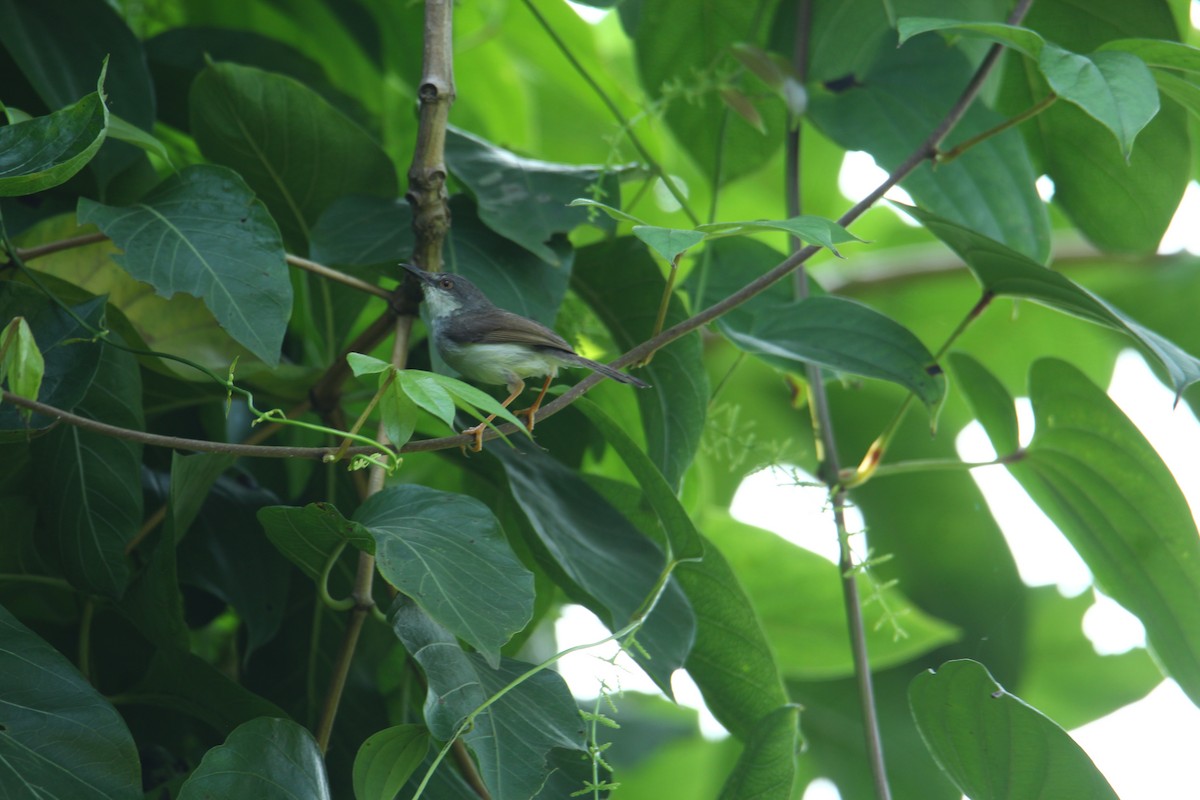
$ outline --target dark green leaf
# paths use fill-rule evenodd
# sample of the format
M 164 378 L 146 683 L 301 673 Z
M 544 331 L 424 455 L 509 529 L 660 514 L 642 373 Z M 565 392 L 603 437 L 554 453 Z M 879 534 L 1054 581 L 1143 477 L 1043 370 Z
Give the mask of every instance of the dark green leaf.
M 349 195 L 337 199 L 320 215 L 310 233 L 310 257 L 320 263 L 342 267 L 375 267 L 382 275 L 397 278 L 401 275 L 397 265 L 410 254 L 413 246 L 412 213 L 408 204 L 404 199 L 357 195 Z M 451 212 L 455 222 L 450 235 L 456 235 L 460 221 L 459 214 Z
M 722 788 L 719 800 L 790 800 L 796 776 L 796 757 L 801 748 L 800 727 L 800 708 L 794 704 L 778 709 L 765 717 L 756 725 L 737 764 Z
M 26 318 L 44 360 L 44 371 L 38 399 L 42 402 L 64 410 L 72 410 L 85 395 L 98 370 L 101 345 L 90 342 L 91 332 L 82 326 L 66 311 L 53 304 L 37 290 L 14 281 L 2 281 L 0 285 L 0 319 Z M 36 412 L 27 423 L 12 405 L 0 406 L 0 430 L 17 431 L 22 439 L 26 438 L 26 428 L 45 428 L 55 421 Z M 96 298 L 71 309 L 73 313 L 95 330 L 102 328 L 105 305 L 104 298 Z
M 335 199 L 352 194 L 393 197 L 397 194 L 396 171 L 387 156 L 365 132 L 311 90 L 287 77 L 229 63 L 209 65 L 195 80 L 191 89 L 191 127 L 197 142 L 207 158 L 237 170 L 271 210 L 290 250 L 306 251 L 311 227 Z
M 1099 588 L 1140 618 L 1146 629 L 1148 643 L 1166 670 L 1194 701 L 1200 701 L 1200 610 L 1194 600 L 1200 593 L 1200 537 L 1187 502 L 1167 467 L 1141 434 L 1104 392 L 1067 362 L 1047 359 L 1035 363 L 1030 374 L 1030 397 L 1036 420 L 1035 434 L 1022 459 L 1009 465 L 1009 470 L 1062 531 L 1091 569 Z
M 564 576 L 558 581 L 573 599 L 586 605 L 614 632 L 629 623 L 649 599 L 666 564 L 661 551 L 575 472 L 539 451 L 489 447 L 504 465 L 513 495 L 529 520 L 547 557 Z M 670 694 L 670 675 L 685 663 L 695 634 L 695 621 L 686 597 L 673 579 L 649 616 L 637 640 L 651 656 L 638 662 L 664 691 Z
M 973 68 L 961 53 L 945 46 L 931 36 L 894 49 L 890 41 L 878 42 L 876 62 L 847 91 L 812 93 L 808 118 L 843 148 L 868 151 L 885 170 L 897 168 L 941 120 L 962 91 Z M 922 165 L 901 183 L 919 205 L 1004 243 L 1039 262 L 1049 256 L 1050 228 L 1046 209 L 1035 188 L 1036 173 L 1018 132 L 1009 131 L 989 138 L 948 163 Z M 1002 121 L 1001 116 L 976 102 L 955 129 L 948 146 L 989 129 Z
M 1007 456 L 1016 453 L 1019 446 L 1019 435 L 1015 404 L 1011 395 L 999 380 L 978 361 L 965 353 L 953 352 L 948 358 L 957 386 L 961 388 L 968 404 L 990 439 L 998 456 Z
M 246 689 L 214 666 L 186 650 L 167 646 L 158 648 L 151 659 L 149 669 L 139 682 L 123 694 L 129 704 L 152 706 L 188 715 L 211 726 L 224 737 L 240 725 L 259 717 L 286 717 L 285 713 L 274 704 Z
M 174 450 L 171 459 L 170 517 L 173 528 L 172 538 L 176 543 L 182 539 L 199 512 L 212 486 L 222 474 L 234 464 L 236 459 L 232 455 L 199 453 L 185 456 Z
M 358 800 L 393 800 L 405 783 L 424 759 L 429 748 L 430 736 L 424 727 L 417 725 L 397 725 L 375 733 L 362 744 L 356 756 L 353 773 L 355 796 Z
M 45 116 L 0 128 L 0 196 L 14 196 L 32 194 L 63 183 L 82 169 L 96 154 L 105 138 L 109 122 L 108 111 L 102 99 L 104 72 L 102 68 L 96 91 L 87 95 L 74 104 Z
M 126 252 L 113 258 L 133 276 L 153 285 L 166 298 L 180 291 L 201 298 L 227 332 L 269 365 L 278 365 L 280 346 L 291 309 L 291 287 L 277 228 L 265 208 L 235 173 L 221 167 L 198 165 L 186 169 L 166 180 L 140 203 L 126 207 L 105 206 L 82 197 L 79 204 L 79 221 L 95 223 Z
M 1167 371 L 1177 395 L 1200 378 L 1200 361 L 1169 341 L 1142 326 L 1106 302 L 1059 273 L 1049 270 L 1001 244 L 919 208 L 905 207 L 932 233 L 944 242 L 963 259 L 986 291 L 999 296 L 1023 297 L 1124 333 L 1153 354 Z
M 591 223 L 610 231 L 615 227 L 608 219 L 593 220 L 585 209 L 569 207 L 570 200 L 592 194 L 596 184 L 600 184 L 604 199 L 619 205 L 619 186 L 616 173 L 605 174 L 603 167 L 583 167 L 526 159 L 458 129 L 452 128 L 447 132 L 445 157 L 451 172 L 475 194 L 480 219 L 500 236 L 513 241 L 551 265 L 563 265 L 561 254 L 546 244 L 555 234 L 565 234 L 582 224 Z
M 120 597 L 129 581 L 130 568 L 123 548 L 137 533 L 143 523 L 143 500 L 140 481 L 142 444 L 69 425 L 60 425 L 33 443 L 34 465 L 40 476 L 37 496 L 46 539 L 69 581 L 79 589 L 112 598 Z M 133 430 L 142 430 L 141 381 L 137 360 L 128 353 L 108 346 L 101 348 L 96 378 L 74 412 L 86 417 Z
M 330 558 L 347 543 L 365 552 L 374 553 L 375 540 L 362 526 L 345 518 L 332 505 L 325 503 L 312 503 L 302 508 L 285 506 L 266 507 L 258 510 L 257 516 L 272 544 L 286 557 L 314 581 L 320 580 Z
M 583 749 L 583 724 L 576 705 L 560 675 L 551 669 L 543 669 L 510 689 L 478 715 L 464 737 L 478 759 L 482 776 L 494 798 L 531 798 L 543 784 L 549 771 L 547 761 L 551 748 Z M 504 658 L 497 669 L 489 668 L 480 656 L 464 654 L 452 636 L 411 602 L 400 599 L 392 610 L 393 627 L 406 648 L 422 666 L 430 681 L 425 706 L 426 721 L 435 737 L 447 742 L 457 734 L 464 720 L 515 680 L 532 669 L 532 665 Z
M 493 513 L 475 498 L 413 485 L 390 487 L 372 496 L 355 512 L 354 519 L 375 537 L 377 566 L 386 580 L 418 603 L 433 618 L 480 651 L 492 665 L 498 663 L 499 648 L 530 621 L 533 604 L 533 576 L 514 556 Z
M 913 392 L 932 413 L 945 395 L 945 380 L 931 353 L 907 328 L 866 306 L 841 297 L 823 296 L 808 298 L 777 309 L 774 314 L 759 316 L 748 333 L 730 330 L 728 334 L 738 347 L 751 353 L 768 355 L 802 364 L 810 362 L 852 374 L 894 382 Z
M 142 796 L 138 755 L 133 739 L 121 716 L 60 653 L 14 618 L 8 610 L 0 606 L 0 693 L 6 700 L 0 732 L 0 761 L 6 766 L 0 777 L 0 791 L 9 796 L 81 800 L 136 800 Z
M 1082 749 L 1054 722 L 1003 689 L 980 663 L 967 660 L 945 662 L 936 672 L 931 670 L 918 675 L 910 684 L 909 695 L 914 717 L 925 743 L 943 770 L 971 800 L 1024 800 L 1035 797 L 1058 798 L 1062 800 L 1116 800 L 1116 794 Z
M 52 0 L 30 3 L 19 0 L 1 0 L 0 5 L 0 42 L 50 111 L 65 108 L 95 90 L 97 73 L 107 59 L 106 93 L 109 106 L 135 126 L 148 131 L 155 123 L 155 101 L 141 43 L 111 5 L 101 0 Z M 140 157 L 135 149 L 114 142 L 104 147 L 92 162 L 104 185 Z
M 583 397 L 575 402 L 575 407 L 584 413 L 600 431 L 606 442 L 616 450 L 637 480 L 640 487 L 653 506 L 671 545 L 671 557 L 677 560 L 700 559 L 705 553 L 703 541 L 677 496 L 667 484 L 661 473 L 612 416 L 608 415 L 601 407 Z
M 700 441 L 708 400 L 708 384 L 702 361 L 699 334 L 692 333 L 655 352 L 652 363 L 636 373 L 653 387 L 636 393 L 646 437 L 647 452 L 672 487 L 678 487 L 684 473 L 690 465 Z M 623 237 L 611 242 L 589 246 L 579 251 L 573 286 L 607 326 L 618 346 L 626 350 L 644 341 L 652 332 L 665 284 L 657 266 L 641 244 L 631 237 Z M 668 327 L 686 318 L 687 312 L 677 298 L 672 296 L 664 324 Z
M 244 798 L 254 797 L 260 800 L 295 800 L 301 798 L 324 800 L 330 796 L 322 755 L 310 732 L 288 719 L 272 719 L 263 717 L 245 723 L 232 732 L 223 744 L 208 751 L 199 765 L 183 785 L 178 800 L 206 800 L 213 797 Z

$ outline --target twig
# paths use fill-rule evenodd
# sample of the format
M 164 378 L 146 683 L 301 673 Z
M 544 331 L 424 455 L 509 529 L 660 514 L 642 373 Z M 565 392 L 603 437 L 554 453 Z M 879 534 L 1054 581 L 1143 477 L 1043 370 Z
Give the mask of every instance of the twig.
M 390 301 L 393 293 L 389 290 L 381 286 L 369 283 L 351 275 L 299 256 L 291 254 L 286 254 L 286 262 L 299 268 L 328 279 Z

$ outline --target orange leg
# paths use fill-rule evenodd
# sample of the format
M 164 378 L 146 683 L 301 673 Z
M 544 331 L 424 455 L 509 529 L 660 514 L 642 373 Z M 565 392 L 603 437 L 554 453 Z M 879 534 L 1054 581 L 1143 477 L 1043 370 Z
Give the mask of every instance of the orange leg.
M 540 407 L 542 401 L 550 386 L 554 376 L 551 375 L 546 377 L 543 387 L 534 402 L 529 408 L 514 412 L 514 415 L 519 417 L 523 415 L 527 417 L 527 428 L 531 433 L 534 429 L 536 413 Z
M 477 425 L 464 430 L 463 433 L 474 436 L 474 441 L 470 448 L 471 452 L 480 452 L 482 449 L 482 436 L 485 429 L 497 416 L 493 414 L 487 417 L 484 421 Z M 515 385 L 509 385 L 510 392 L 509 396 L 500 404 L 506 408 L 512 402 L 523 392 L 525 385 L 523 381 L 518 380 Z

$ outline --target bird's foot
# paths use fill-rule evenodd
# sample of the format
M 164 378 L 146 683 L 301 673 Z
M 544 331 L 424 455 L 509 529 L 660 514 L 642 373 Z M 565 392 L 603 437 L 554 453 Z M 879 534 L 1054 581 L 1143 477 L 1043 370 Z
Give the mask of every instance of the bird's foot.
M 528 431 L 532 432 L 534 428 L 536 419 L 536 415 L 538 408 L 536 405 L 529 408 L 513 411 L 513 415 L 519 419 L 524 418 L 526 427 Z
M 481 422 L 480 424 L 463 430 L 462 434 L 473 436 L 473 441 L 469 446 L 464 444 L 461 448 L 464 454 L 468 451 L 475 453 L 481 452 L 482 448 L 482 436 L 487 424 Z

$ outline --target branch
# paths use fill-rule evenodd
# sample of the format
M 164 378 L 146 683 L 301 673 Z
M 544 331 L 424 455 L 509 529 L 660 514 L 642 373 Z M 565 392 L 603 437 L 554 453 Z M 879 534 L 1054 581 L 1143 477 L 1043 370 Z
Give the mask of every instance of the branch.
M 364 281 L 358 278 L 302 257 L 291 254 L 286 254 L 287 263 L 325 278 L 382 298 L 390 302 L 392 298 L 392 292 L 384 287 Z

